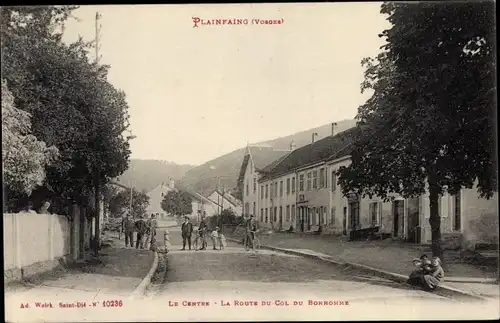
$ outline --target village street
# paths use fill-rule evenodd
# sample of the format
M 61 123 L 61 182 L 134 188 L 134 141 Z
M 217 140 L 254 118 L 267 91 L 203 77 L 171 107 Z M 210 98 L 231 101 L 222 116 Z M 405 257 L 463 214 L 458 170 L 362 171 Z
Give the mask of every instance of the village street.
M 334 310 L 340 313 L 345 308 L 360 306 L 395 308 L 396 312 L 390 313 L 402 318 L 423 308 L 453 308 L 458 317 L 465 315 L 463 309 L 469 307 L 463 303 L 419 290 L 413 290 L 401 284 L 354 270 L 348 270 L 302 257 L 265 250 L 260 250 L 257 254 L 245 251 L 240 245 L 230 242 L 224 250 L 212 250 L 211 241 L 205 251 L 186 250 L 182 251 L 182 241 L 179 227 L 169 227 L 171 247 L 167 255 L 166 271 L 160 279 L 154 282 L 147 292 L 146 299 L 177 308 L 172 314 L 181 317 L 190 311 L 195 314 L 202 308 L 217 309 L 224 306 L 224 315 L 235 315 L 234 319 L 240 318 L 241 311 L 247 311 L 250 307 L 254 309 L 252 318 L 265 317 L 266 309 L 286 308 L 288 310 L 279 318 L 292 319 L 300 315 L 302 319 L 308 319 L 307 311 L 295 311 L 301 308 L 314 309 L 318 314 Z M 159 245 L 163 244 L 163 227 L 157 231 Z M 358 313 L 366 318 L 372 317 L 369 311 Z M 262 306 L 263 301 L 270 302 L 271 306 Z M 302 302 L 302 306 L 296 306 L 293 302 Z M 450 311 L 442 313 L 449 317 Z

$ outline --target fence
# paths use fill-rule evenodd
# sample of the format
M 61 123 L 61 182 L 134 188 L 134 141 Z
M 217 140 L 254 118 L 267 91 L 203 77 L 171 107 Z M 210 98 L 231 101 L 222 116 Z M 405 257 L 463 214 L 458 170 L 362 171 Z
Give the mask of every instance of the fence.
M 15 214 L 4 214 L 3 218 L 4 232 L 4 270 L 16 268 L 22 268 L 38 262 L 42 262 L 51 260 L 71 254 L 71 224 L 65 216 L 44 214 L 19 213 Z

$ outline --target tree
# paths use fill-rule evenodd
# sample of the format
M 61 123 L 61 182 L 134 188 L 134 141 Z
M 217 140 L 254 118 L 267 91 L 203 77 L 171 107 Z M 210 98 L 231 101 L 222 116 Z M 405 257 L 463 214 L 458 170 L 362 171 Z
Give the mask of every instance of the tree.
M 45 179 L 45 167 L 54 162 L 58 155 L 58 150 L 55 146 L 47 147 L 45 142 L 38 140 L 35 136 L 31 135 L 31 114 L 16 108 L 14 104 L 14 98 L 8 88 L 6 81 L 2 79 L 1 89 L 2 97 L 2 152 L 4 183 L 12 190 L 29 195 L 37 187 L 41 185 Z
M 494 2 L 451 2 L 397 3 L 386 2 L 382 6 L 381 13 L 388 14 L 392 27 L 379 35 L 388 39 L 377 59 L 364 59 L 362 63 L 366 68 L 362 91 L 373 90 L 373 95 L 358 111 L 358 134 L 352 149 L 351 165 L 340 169 L 338 173 L 344 194 L 351 192 L 364 196 L 376 195 L 388 200 L 393 192 L 407 198 L 419 196 L 427 191 L 429 195 L 433 255 L 442 257 L 440 222 L 438 211 L 438 197 L 444 193 L 456 194 L 462 188 L 472 188 L 476 186 L 481 197 L 490 198 L 497 189 L 497 179 L 494 117 L 496 113 L 495 46 Z
M 88 51 L 92 45 L 81 40 L 67 46 L 61 39 L 64 22 L 76 7 L 68 6 L 47 6 L 43 7 L 3 7 L 1 12 L 2 18 L 2 71 L 15 98 L 16 107 L 31 114 L 33 134 L 42 141 L 59 148 L 60 158 L 46 170 L 47 176 L 44 188 L 68 203 L 75 201 L 84 204 L 90 194 L 99 194 L 102 184 L 126 171 L 130 152 L 128 139 L 122 135 L 128 128 L 128 108 L 124 93 L 116 89 L 106 80 L 108 67 L 89 62 Z
M 118 217 L 129 211 L 130 207 L 130 190 L 121 190 L 116 194 L 110 198 L 109 202 L 109 206 L 110 212 L 114 217 Z M 146 213 L 150 198 L 146 193 L 139 191 L 135 189 L 132 189 L 132 213 L 133 217 L 137 217 L 145 214 Z
M 168 213 L 173 214 L 180 216 L 193 213 L 192 204 L 192 198 L 187 192 L 183 191 L 169 191 L 164 197 L 161 203 L 161 206 L 164 211 Z

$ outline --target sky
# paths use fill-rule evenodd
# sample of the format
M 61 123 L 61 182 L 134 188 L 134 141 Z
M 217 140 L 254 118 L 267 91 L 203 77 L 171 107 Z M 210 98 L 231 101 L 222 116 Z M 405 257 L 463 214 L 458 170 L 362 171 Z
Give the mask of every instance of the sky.
M 97 11 L 101 14 L 100 51 L 101 63 L 111 65 L 107 80 L 127 94 L 132 134 L 137 137 L 131 141 L 131 158 L 167 160 L 182 164 L 198 165 L 251 143 L 274 139 L 335 121 L 354 118 L 359 105 L 366 101 L 367 96 L 360 93 L 360 85 L 363 80 L 362 58 L 377 55 L 384 41 L 377 34 L 391 26 L 380 12 L 380 3 L 357 3 L 287 4 L 215 4 L 99 6 L 82 6 L 73 13 L 76 18 L 66 22 L 64 38 L 66 42 L 73 42 L 81 35 L 86 41 L 95 39 L 95 15 Z M 248 19 L 248 25 L 199 25 L 194 28 L 193 17 L 204 19 Z M 253 19 L 281 20 L 282 24 L 252 24 Z

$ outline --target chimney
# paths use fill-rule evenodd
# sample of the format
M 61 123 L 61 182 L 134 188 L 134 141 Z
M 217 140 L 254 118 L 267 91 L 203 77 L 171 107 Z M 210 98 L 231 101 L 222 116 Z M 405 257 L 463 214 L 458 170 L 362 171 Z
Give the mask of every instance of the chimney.
M 335 134 L 335 128 L 337 125 L 337 123 L 335 122 L 331 124 L 331 130 L 332 134 L 330 135 L 334 136 Z
M 294 141 L 292 140 L 290 144 L 290 151 L 292 151 L 296 149 L 296 145 Z
M 312 143 L 316 142 L 315 141 L 315 137 L 318 136 L 318 133 L 312 133 Z

